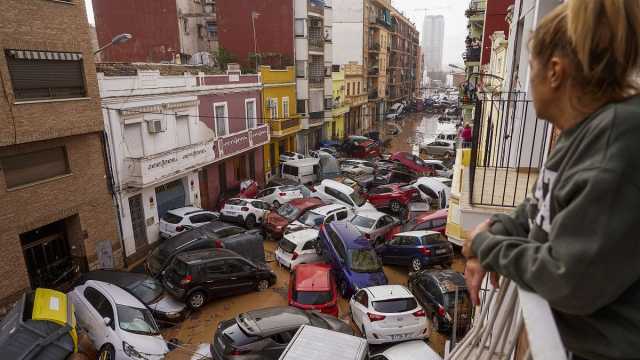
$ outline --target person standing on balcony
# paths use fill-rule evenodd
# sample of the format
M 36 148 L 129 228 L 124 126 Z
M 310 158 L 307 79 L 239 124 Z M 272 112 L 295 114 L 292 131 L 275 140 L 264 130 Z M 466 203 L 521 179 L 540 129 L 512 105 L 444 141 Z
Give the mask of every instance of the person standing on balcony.
M 511 216 L 496 215 L 473 230 L 463 249 L 467 261 L 465 276 L 472 299 L 478 305 L 480 284 L 486 273 L 491 271 L 494 284 L 498 274 L 510 279 L 524 289 L 535 292 L 548 301 L 564 344 L 574 355 L 574 359 L 636 359 L 640 357 L 640 237 L 637 231 L 640 219 L 640 102 L 638 79 L 640 72 L 640 0 L 569 0 L 556 8 L 541 21 L 531 39 L 530 76 L 533 102 L 538 116 L 550 122 L 562 132 L 540 173 L 530 197 L 521 204 Z
M 473 134 L 472 133 L 472 129 L 470 125 L 469 124 L 465 124 L 461 133 L 462 143 L 462 148 L 470 148 L 471 146 Z

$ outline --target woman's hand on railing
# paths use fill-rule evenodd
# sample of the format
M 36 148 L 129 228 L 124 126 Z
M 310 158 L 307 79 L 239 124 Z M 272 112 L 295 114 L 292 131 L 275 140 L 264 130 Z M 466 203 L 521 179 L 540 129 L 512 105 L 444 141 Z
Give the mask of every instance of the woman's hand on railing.
M 471 299 L 474 305 L 479 305 L 480 303 L 479 292 L 481 288 L 482 282 L 487 272 L 482 266 L 479 260 L 472 250 L 472 242 L 476 235 L 482 232 L 490 230 L 490 220 L 488 219 L 474 228 L 470 234 L 468 239 L 464 242 L 462 253 L 467 259 L 464 276 Z M 490 280 L 493 287 L 498 289 L 500 276 L 494 272 L 490 272 Z

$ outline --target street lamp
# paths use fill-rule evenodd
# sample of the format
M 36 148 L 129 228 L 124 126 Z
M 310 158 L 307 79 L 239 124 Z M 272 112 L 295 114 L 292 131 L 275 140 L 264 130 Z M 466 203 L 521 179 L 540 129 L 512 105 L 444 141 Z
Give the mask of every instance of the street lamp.
M 132 35 L 128 33 L 121 33 L 123 34 L 116 35 L 111 41 L 111 42 L 101 47 L 94 52 L 94 56 L 95 55 L 101 52 L 107 48 L 114 45 L 126 43 L 128 41 L 132 38 Z

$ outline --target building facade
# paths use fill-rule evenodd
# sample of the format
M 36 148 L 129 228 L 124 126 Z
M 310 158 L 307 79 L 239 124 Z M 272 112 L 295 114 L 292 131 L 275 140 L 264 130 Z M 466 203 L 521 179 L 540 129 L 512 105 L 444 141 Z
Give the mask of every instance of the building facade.
M 134 1 L 122 0 L 92 0 L 95 17 L 98 43 L 102 45 L 109 43 L 114 36 L 123 33 L 129 33 L 133 38 L 126 43 L 106 49 L 101 55 L 101 61 L 134 62 L 163 62 L 213 65 L 218 47 L 218 36 L 215 0 L 138 0 Z
M 296 97 L 296 80 L 294 67 L 290 66 L 283 69 L 279 69 L 268 66 L 260 66 L 261 79 L 263 84 L 262 99 L 264 119 L 269 126 L 272 140 L 264 146 L 264 170 L 267 182 L 271 176 L 279 175 L 280 153 L 296 151 L 296 142 L 297 134 L 300 130 L 300 117 L 297 113 L 295 101 Z
M 368 96 L 366 86 L 366 78 L 362 65 L 354 62 L 344 65 L 346 92 L 346 103 L 349 107 L 349 111 L 346 115 L 345 128 L 345 132 L 346 136 L 350 135 L 363 134 L 363 126 L 365 119 L 366 108 L 368 101 Z
M 367 77 L 368 101 L 367 110 L 365 117 L 364 129 L 368 130 L 375 126 L 377 122 L 383 120 L 386 110 L 387 86 L 387 76 L 391 51 L 391 33 L 393 30 L 393 20 L 391 14 L 391 5 L 389 0 L 367 0 L 365 7 L 365 49 L 367 49 L 365 56 L 365 66 Z
M 425 60 L 425 68 L 428 73 L 435 72 L 439 72 L 443 70 L 443 57 L 444 35 L 444 27 L 445 25 L 444 16 L 440 15 L 426 15 L 424 20 L 422 36 L 423 36 L 422 44 Z
M 0 201 L 3 205 L 0 211 L 0 242 L 3 250 L 0 256 L 0 307 L 2 312 L 26 290 L 42 286 L 49 287 L 63 286 L 56 279 L 76 267 L 81 270 L 122 266 L 122 253 L 102 143 L 103 124 L 88 25 L 83 2 L 66 3 L 61 1 L 26 2 L 17 0 L 8 0 L 0 18 L 3 25 L 0 29 L 0 67 L 2 94 L 0 98 Z
M 106 143 L 111 161 L 111 171 L 114 177 L 114 190 L 126 258 L 130 262 L 145 256 L 150 248 L 159 238 L 159 221 L 170 209 L 188 206 L 201 207 L 201 202 L 198 171 L 215 160 L 214 145 L 214 132 L 199 120 L 198 93 L 201 89 L 197 82 L 199 70 L 181 66 L 100 63 L 97 67 L 107 139 Z
M 417 74 L 418 66 L 422 55 L 419 49 L 419 34 L 412 22 L 396 9 L 392 7 L 392 16 L 393 26 L 391 34 L 391 41 L 389 63 L 387 70 L 387 107 L 391 107 L 394 103 L 403 101 L 407 102 L 413 98 L 419 85 L 419 80 Z
M 345 138 L 345 116 L 349 111 L 349 107 L 347 103 L 346 92 L 345 69 L 339 65 L 334 65 L 332 68 L 333 96 L 333 104 L 332 115 L 333 121 L 330 129 L 325 128 L 326 140 L 331 140 L 331 139 L 339 141 Z

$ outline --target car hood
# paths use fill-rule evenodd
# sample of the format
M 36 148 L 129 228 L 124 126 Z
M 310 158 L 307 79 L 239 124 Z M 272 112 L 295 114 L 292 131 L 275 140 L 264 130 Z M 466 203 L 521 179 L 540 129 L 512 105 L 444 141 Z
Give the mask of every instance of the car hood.
M 367 210 L 376 210 L 376 208 L 368 201 L 366 201 L 363 205 L 357 208 L 358 211 Z
M 353 331 L 350 325 L 344 322 L 333 316 L 320 313 L 315 313 L 320 317 L 326 322 L 331 330 L 339 332 L 350 335 L 353 335 Z
M 373 232 L 373 229 L 363 227 L 355 225 L 354 225 L 356 228 L 364 234 L 369 234 Z
M 349 277 L 352 283 L 359 289 L 367 287 L 375 286 L 380 285 L 387 285 L 388 281 L 385 275 L 382 271 L 373 273 L 361 273 L 353 271 L 350 271 Z
M 143 354 L 148 359 L 152 360 L 159 359 L 163 359 L 165 354 L 169 352 L 167 345 L 161 335 L 151 336 L 136 334 L 129 332 L 123 331 L 123 341 L 134 347 L 135 350 Z M 115 346 L 123 346 L 121 343 Z
M 177 300 L 170 295 L 166 293 L 164 293 L 159 300 L 155 302 L 147 305 L 150 309 L 156 312 L 168 314 L 171 313 L 178 313 L 182 312 L 186 308 L 185 304 Z
M 285 226 L 289 224 L 288 220 L 285 218 L 274 212 L 270 212 L 267 217 L 266 222 L 267 223 L 274 226 Z

